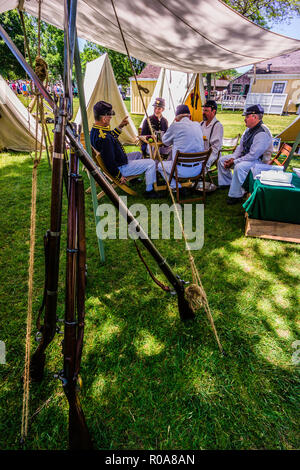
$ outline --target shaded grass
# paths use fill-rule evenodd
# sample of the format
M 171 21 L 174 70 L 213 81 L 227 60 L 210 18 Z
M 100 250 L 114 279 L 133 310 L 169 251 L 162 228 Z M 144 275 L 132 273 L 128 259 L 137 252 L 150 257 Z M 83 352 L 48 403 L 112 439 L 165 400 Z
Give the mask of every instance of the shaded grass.
M 292 343 L 299 338 L 299 245 L 243 237 L 244 215 L 240 207 L 227 207 L 225 192 L 219 191 L 209 196 L 205 209 L 205 242 L 202 250 L 193 253 L 227 357 L 221 357 L 204 313 L 200 311 L 194 324 L 180 323 L 175 299 L 161 292 L 152 282 L 139 260 L 131 240 L 105 240 L 106 263 L 100 265 L 90 196 L 86 197 L 87 248 L 88 276 L 86 299 L 86 325 L 81 374 L 83 379 L 82 402 L 89 428 L 97 449 L 295 449 L 300 445 L 297 430 L 297 397 L 298 369 L 291 363 Z M 27 306 L 27 280 L 29 241 L 31 175 L 32 162 L 29 156 L 15 153 L 2 153 L 1 158 L 1 239 L 0 282 L 1 340 L 6 343 L 7 363 L 0 366 L 0 449 L 18 449 L 22 400 L 22 385 L 20 379 L 23 373 Z M 48 350 L 44 382 L 31 385 L 30 416 L 43 407 L 32 421 L 26 449 L 67 449 L 68 406 L 60 384 L 52 375 L 62 369 L 61 336 L 57 335 Z M 33 309 L 35 317 L 42 298 L 44 270 L 42 237 L 49 225 L 51 174 L 44 158 L 39 167 L 36 247 Z M 156 245 L 180 277 L 192 281 L 182 240 L 155 240 Z M 64 192 L 58 310 L 58 317 L 62 319 L 64 312 L 66 225 L 66 200 Z M 157 266 L 146 252 L 145 257 L 156 275 L 165 282 Z M 128 197 L 128 204 L 143 203 L 150 209 L 150 201 Z M 140 195 L 145 187 L 142 183 L 137 188 Z M 32 350 L 36 348 L 33 327 Z

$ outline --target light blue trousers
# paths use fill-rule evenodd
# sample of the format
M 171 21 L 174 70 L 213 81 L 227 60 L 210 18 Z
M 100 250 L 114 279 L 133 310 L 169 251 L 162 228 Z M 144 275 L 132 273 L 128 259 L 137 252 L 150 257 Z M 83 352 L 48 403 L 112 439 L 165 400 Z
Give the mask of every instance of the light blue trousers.
M 145 173 L 146 185 L 148 187 L 152 185 L 156 182 L 156 172 L 155 161 L 151 159 L 143 159 L 141 152 L 132 152 L 127 154 L 128 159 L 128 163 L 119 167 L 120 172 L 124 177 L 136 175 Z
M 224 169 L 224 161 L 229 159 L 231 155 L 221 156 L 218 162 L 218 185 L 230 185 L 228 196 L 236 198 L 242 197 L 246 191 L 241 187 L 246 178 L 249 171 L 260 160 L 248 161 L 242 161 L 234 165 L 234 169 L 232 174 L 232 169 Z

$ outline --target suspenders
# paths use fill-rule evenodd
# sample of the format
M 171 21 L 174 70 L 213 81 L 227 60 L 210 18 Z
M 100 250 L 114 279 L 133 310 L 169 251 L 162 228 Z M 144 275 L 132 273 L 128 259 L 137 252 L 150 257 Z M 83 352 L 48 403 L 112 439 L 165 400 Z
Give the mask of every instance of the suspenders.
M 213 125 L 210 133 L 209 138 L 208 147 L 210 147 L 210 143 L 211 137 L 212 136 L 215 125 L 220 121 L 216 120 Z M 204 121 L 203 121 L 200 123 L 201 127 L 202 127 L 204 123 Z

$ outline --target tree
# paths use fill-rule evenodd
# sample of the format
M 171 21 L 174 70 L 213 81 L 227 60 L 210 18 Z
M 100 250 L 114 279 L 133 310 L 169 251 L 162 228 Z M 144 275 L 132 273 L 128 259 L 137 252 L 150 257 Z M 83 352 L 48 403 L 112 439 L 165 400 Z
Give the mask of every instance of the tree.
M 85 71 L 86 63 L 93 60 L 101 55 L 106 52 L 108 54 L 114 73 L 117 83 L 127 87 L 129 83 L 129 79 L 133 74 L 128 57 L 123 54 L 106 48 L 95 44 L 90 42 L 87 42 L 84 47 L 83 52 L 80 54 L 82 67 L 83 67 L 83 72 Z M 139 74 L 144 67 L 145 63 L 135 58 L 131 58 L 136 73 Z
M 41 32 L 40 55 L 48 63 L 49 77 L 55 80 L 63 76 L 64 56 L 64 32 L 44 22 L 40 24 Z M 22 54 L 28 56 L 24 52 L 24 34 L 19 14 L 14 10 L 0 14 L 0 21 L 8 34 Z M 23 68 L 10 52 L 3 40 L 0 40 L 0 72 L 6 79 L 15 79 L 26 78 L 26 73 Z M 24 18 L 26 33 L 28 40 L 31 59 L 34 67 L 38 49 L 38 20 L 35 18 L 25 13 Z
M 300 5 L 299 0 L 222 0 L 227 4 L 247 18 L 257 24 L 267 29 L 274 23 L 284 22 L 289 23 L 292 18 L 296 15 L 300 15 Z
M 26 78 L 26 74 L 23 68 L 15 58 L 4 41 L 0 38 L 0 74 L 6 79 Z M 8 35 L 10 36 L 18 48 L 24 56 L 24 36 L 22 27 L 19 15 L 15 10 L 0 14 L 0 21 Z M 26 15 L 27 26 L 30 27 L 30 23 Z

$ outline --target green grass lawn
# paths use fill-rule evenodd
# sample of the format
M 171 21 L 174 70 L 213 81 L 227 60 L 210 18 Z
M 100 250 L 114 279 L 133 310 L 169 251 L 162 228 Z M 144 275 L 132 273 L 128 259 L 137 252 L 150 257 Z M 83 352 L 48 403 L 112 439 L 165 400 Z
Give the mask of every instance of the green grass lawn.
M 88 274 L 86 298 L 86 323 L 81 373 L 83 384 L 81 398 L 88 426 L 97 449 L 293 449 L 299 448 L 297 385 L 299 381 L 299 366 L 292 365 L 293 342 L 299 339 L 299 306 L 300 248 L 295 244 L 244 237 L 244 212 L 240 206 L 227 207 L 225 192 L 218 191 L 208 196 L 205 208 L 205 240 L 203 248 L 193 253 L 226 355 L 221 357 L 204 312 L 200 310 L 193 324 L 183 324 L 178 317 L 176 299 L 162 292 L 152 281 L 138 257 L 132 240 L 105 240 L 105 265 L 99 262 L 91 198 L 86 195 L 87 254 Z M 4 152 L 0 155 L 1 175 L 1 197 L 0 228 L 1 232 L 0 287 L 1 328 L 0 339 L 6 346 L 6 364 L 0 364 L 0 449 L 19 449 L 22 402 L 22 378 L 25 348 L 32 160 L 28 155 Z M 40 384 L 30 384 L 30 431 L 24 448 L 31 450 L 44 449 L 54 450 L 67 449 L 68 407 L 60 382 L 52 376 L 62 369 L 61 335 L 57 335 L 48 350 L 44 381 Z M 33 308 L 35 319 L 42 299 L 44 276 L 43 235 L 49 227 L 51 175 L 45 156 L 38 169 L 37 224 Z M 192 281 L 183 240 L 154 240 L 155 244 L 178 275 L 188 281 Z M 64 318 L 64 307 L 66 230 L 66 196 L 64 191 L 58 310 L 58 318 Z M 244 129 L 241 112 L 218 114 L 225 127 L 225 135 L 229 137 Z M 265 121 L 275 134 L 292 121 L 293 117 L 266 116 Z M 150 209 L 151 202 L 140 197 L 128 197 L 128 205 L 143 203 Z M 160 280 L 166 282 L 155 263 L 146 253 L 146 260 Z M 137 190 L 141 196 L 144 185 L 139 183 Z M 33 325 L 32 350 L 36 348 Z M 84 174 L 85 186 L 89 182 Z

